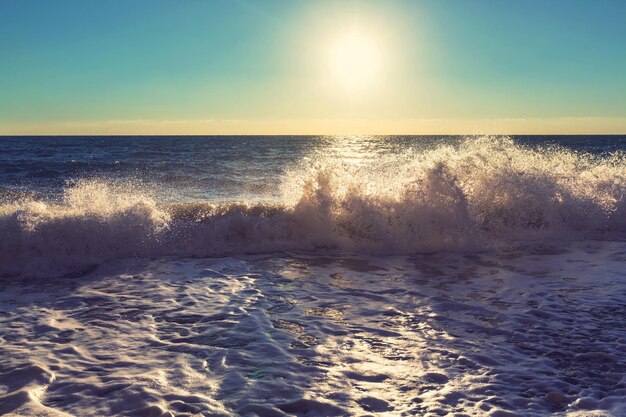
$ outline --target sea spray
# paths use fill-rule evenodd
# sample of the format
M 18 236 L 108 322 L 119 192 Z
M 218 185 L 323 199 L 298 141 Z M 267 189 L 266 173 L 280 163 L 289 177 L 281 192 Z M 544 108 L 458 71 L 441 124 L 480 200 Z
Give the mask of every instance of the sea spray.
M 265 203 L 159 202 L 150 191 L 134 184 L 104 179 L 82 179 L 68 185 L 60 202 L 24 198 L 3 203 L 0 207 L 0 275 L 60 275 L 81 270 L 107 260 L 134 257 L 173 255 L 202 256 L 280 251 L 344 250 L 380 254 L 402 254 L 439 251 L 470 251 L 543 241 L 606 236 L 621 238 L 626 235 L 626 157 L 620 152 L 600 157 L 556 147 L 533 149 L 516 144 L 512 139 L 485 137 L 423 150 L 411 150 L 381 156 L 373 160 L 344 155 L 314 153 L 289 169 L 281 180 L 282 200 Z

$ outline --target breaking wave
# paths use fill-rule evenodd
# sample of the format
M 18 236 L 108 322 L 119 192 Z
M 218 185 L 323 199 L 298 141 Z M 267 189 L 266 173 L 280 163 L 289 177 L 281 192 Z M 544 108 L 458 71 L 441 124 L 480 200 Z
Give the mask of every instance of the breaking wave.
M 132 257 L 181 256 L 215 256 L 239 253 L 259 253 L 276 251 L 343 250 L 382 254 L 403 254 L 446 250 L 469 251 L 557 240 L 597 238 L 622 238 L 626 235 L 626 156 L 621 152 L 600 157 L 558 148 L 531 149 L 517 144 L 512 139 L 487 137 L 421 151 L 413 150 L 360 163 L 350 159 L 313 155 L 289 171 L 282 180 L 282 200 L 270 203 L 160 203 L 141 187 L 104 180 L 81 180 L 67 187 L 60 203 L 24 198 L 0 204 L 0 275 L 56 275 L 79 271 L 107 260 Z

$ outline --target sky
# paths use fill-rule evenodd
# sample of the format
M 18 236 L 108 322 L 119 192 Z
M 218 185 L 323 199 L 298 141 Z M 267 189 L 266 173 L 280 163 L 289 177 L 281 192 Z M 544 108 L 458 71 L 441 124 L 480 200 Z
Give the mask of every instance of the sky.
M 626 133 L 626 0 L 507 0 L 317 1 L 279 0 L 0 0 L 0 135 L 41 134 L 473 134 Z

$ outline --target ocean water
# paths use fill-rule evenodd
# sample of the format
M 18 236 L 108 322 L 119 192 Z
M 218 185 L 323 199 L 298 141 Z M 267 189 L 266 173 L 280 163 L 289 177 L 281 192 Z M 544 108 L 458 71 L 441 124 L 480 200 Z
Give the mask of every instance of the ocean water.
M 439 415 L 462 416 L 626 416 L 626 136 L 434 137 L 358 137 L 0 137 L 0 412 L 18 415 L 257 416 Z

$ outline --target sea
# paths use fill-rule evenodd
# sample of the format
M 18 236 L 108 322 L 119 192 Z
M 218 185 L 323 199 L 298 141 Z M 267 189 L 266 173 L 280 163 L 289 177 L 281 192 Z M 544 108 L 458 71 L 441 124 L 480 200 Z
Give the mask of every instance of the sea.
M 626 416 L 626 136 L 144 136 L 0 137 L 0 416 L 491 416 Z

